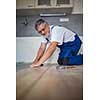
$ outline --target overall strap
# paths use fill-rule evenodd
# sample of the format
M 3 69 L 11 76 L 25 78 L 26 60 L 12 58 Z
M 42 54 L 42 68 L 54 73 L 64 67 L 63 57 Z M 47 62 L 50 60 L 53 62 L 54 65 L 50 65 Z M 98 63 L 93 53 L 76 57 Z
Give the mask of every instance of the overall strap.
M 44 38 L 48 41 L 46 42 L 49 42 L 49 39 L 48 38 Z
M 54 27 L 54 24 L 51 28 L 51 31 Z

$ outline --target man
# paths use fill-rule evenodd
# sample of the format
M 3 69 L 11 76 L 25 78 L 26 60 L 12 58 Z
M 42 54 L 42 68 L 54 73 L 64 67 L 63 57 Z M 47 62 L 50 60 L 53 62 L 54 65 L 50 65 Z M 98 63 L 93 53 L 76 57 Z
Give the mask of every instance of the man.
M 78 52 L 81 46 L 81 42 L 82 43 L 80 39 L 77 34 L 66 28 L 60 26 L 56 26 L 52 25 L 50 26 L 48 22 L 42 19 L 40 19 L 36 21 L 35 28 L 39 34 L 40 33 L 43 37 L 44 35 L 45 40 L 42 41 L 36 57 L 31 66 L 32 67 L 38 67 L 42 64 L 53 54 L 56 49 L 56 47 L 60 48 L 60 51 L 58 59 L 58 64 L 61 65 L 79 65 L 83 63 L 83 56 L 81 55 L 77 55 Z M 49 46 L 46 50 L 46 46 L 49 42 L 50 44 Z

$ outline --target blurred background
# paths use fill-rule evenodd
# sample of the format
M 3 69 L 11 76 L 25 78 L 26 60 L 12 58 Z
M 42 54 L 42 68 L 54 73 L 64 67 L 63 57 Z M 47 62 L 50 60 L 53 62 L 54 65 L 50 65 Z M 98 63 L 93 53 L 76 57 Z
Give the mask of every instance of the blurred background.
M 51 24 L 64 26 L 64 27 L 68 28 L 73 31 L 77 33 L 81 39 L 82 41 L 83 39 L 83 0 L 16 0 L 16 62 L 19 63 L 28 63 L 32 62 L 37 53 L 37 51 L 40 45 L 42 39 L 40 35 L 35 31 L 34 25 L 37 19 L 42 18 L 46 20 Z M 57 49 L 50 59 L 45 62 L 48 63 L 55 63 L 57 62 L 58 52 L 59 54 L 59 49 Z M 79 52 L 80 53 L 82 54 L 83 52 L 83 48 L 82 46 Z

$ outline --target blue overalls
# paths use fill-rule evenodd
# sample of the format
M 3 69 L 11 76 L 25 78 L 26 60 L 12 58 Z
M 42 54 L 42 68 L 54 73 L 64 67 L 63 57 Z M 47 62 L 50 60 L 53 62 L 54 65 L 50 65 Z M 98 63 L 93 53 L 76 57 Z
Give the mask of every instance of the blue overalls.
M 75 38 L 75 40 L 71 42 L 63 42 L 63 44 L 61 45 L 57 45 L 58 48 L 60 48 L 60 51 L 58 59 L 58 64 L 61 65 L 79 65 L 83 64 L 83 55 L 77 55 L 78 52 L 80 48 L 82 43 L 80 39 L 76 33 Z M 51 30 L 55 27 L 53 26 L 52 26 Z

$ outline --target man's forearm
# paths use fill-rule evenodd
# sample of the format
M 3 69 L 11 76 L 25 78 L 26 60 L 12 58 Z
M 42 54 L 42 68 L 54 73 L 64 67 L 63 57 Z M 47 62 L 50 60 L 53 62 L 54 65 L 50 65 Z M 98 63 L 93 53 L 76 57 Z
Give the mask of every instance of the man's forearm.
M 58 43 L 56 42 L 52 43 L 51 43 L 47 50 L 41 58 L 38 63 L 41 64 L 45 62 L 53 53 L 55 50 Z
M 43 55 L 45 50 L 44 50 L 40 48 L 34 61 L 37 61 L 35 62 L 39 61 L 39 60 Z
M 36 57 L 34 61 L 34 62 L 38 62 L 43 55 L 45 51 L 46 47 L 46 45 L 42 43 L 41 44 L 41 45 L 39 49 Z

